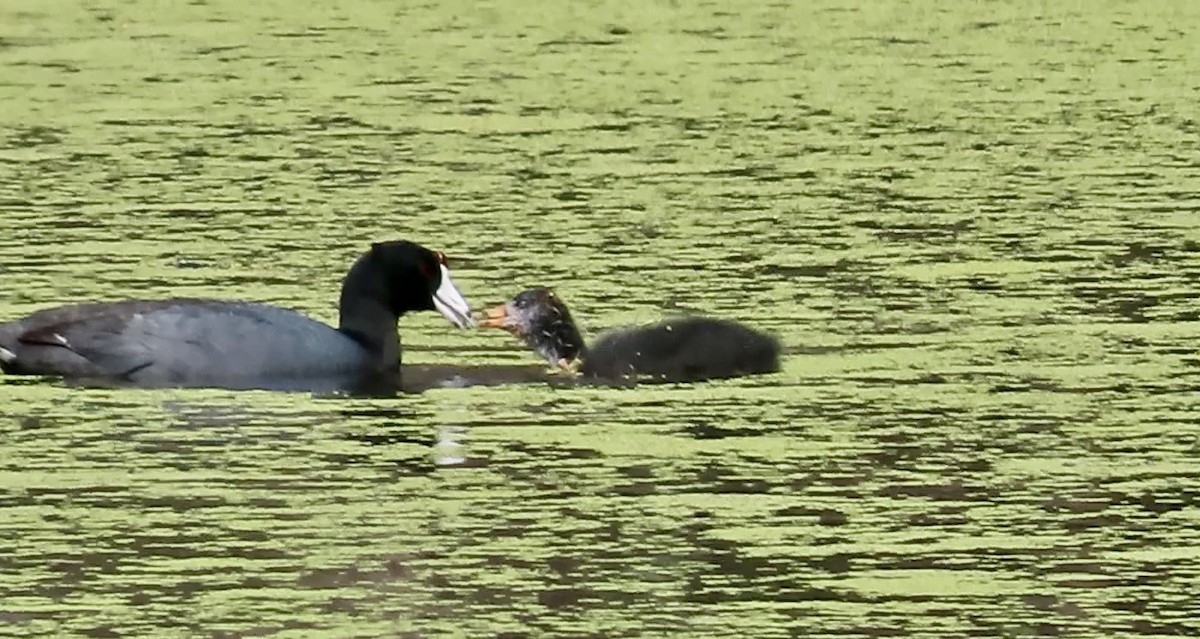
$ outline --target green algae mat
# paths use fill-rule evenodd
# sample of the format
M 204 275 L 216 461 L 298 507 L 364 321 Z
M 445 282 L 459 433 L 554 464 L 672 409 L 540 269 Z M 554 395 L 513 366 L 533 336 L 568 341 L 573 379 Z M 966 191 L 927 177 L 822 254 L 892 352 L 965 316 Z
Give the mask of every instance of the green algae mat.
M 311 2 L 3 0 L 0 20 L 0 320 L 63 302 L 131 297 L 214 296 L 269 301 L 335 322 L 338 283 L 351 259 L 371 241 L 405 236 L 451 254 L 459 287 L 480 308 L 537 283 L 555 287 L 591 335 L 610 327 L 695 311 L 739 320 L 778 334 L 788 351 L 781 373 L 721 382 L 617 388 L 534 383 L 442 388 L 375 401 L 260 392 L 87 390 L 50 380 L 0 376 L 0 637 L 632 638 L 637 637 L 1156 637 L 1200 635 L 1200 46 L 1200 5 L 1193 2 L 870 2 Z M 503 333 L 457 332 L 432 313 L 401 321 L 406 363 L 455 367 L 538 363 Z

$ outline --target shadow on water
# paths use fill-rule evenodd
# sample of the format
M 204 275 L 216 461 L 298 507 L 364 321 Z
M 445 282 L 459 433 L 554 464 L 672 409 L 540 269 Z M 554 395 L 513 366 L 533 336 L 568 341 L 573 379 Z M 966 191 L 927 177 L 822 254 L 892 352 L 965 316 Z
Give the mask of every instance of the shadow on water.
M 601 388 L 631 388 L 680 383 L 674 379 L 666 377 L 628 378 L 582 378 L 540 365 L 456 365 L 417 364 L 404 366 L 399 381 L 393 376 L 369 376 L 347 383 L 339 378 L 327 383 L 305 379 L 281 380 L 275 384 L 253 381 L 243 388 L 234 386 L 222 387 L 231 390 L 300 393 L 323 399 L 386 399 L 408 394 L 418 394 L 437 389 L 462 389 L 478 387 L 534 385 L 553 389 L 586 386 Z M 132 385 L 121 380 L 97 378 L 66 378 L 6 375 L 6 383 L 14 387 L 38 385 L 59 385 L 71 388 L 92 389 L 179 390 L 175 386 Z

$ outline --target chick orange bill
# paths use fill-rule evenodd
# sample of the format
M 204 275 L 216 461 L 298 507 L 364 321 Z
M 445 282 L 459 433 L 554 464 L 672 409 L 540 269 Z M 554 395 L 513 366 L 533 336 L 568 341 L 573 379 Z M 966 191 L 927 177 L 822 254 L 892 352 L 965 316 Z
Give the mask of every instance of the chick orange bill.
M 478 326 L 484 328 L 492 328 L 507 329 L 511 328 L 507 325 L 508 313 L 507 304 L 501 304 L 483 311 L 483 318 L 477 322 Z

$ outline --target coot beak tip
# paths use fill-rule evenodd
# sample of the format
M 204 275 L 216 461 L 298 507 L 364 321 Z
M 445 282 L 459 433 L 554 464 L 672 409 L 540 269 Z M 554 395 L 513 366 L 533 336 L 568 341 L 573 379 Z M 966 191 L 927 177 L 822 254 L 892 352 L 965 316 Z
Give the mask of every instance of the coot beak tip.
M 441 283 L 432 296 L 435 308 L 454 325 L 461 329 L 471 328 L 475 325 L 470 306 L 462 294 L 453 282 L 448 268 L 444 265 L 440 265 L 441 273 Z

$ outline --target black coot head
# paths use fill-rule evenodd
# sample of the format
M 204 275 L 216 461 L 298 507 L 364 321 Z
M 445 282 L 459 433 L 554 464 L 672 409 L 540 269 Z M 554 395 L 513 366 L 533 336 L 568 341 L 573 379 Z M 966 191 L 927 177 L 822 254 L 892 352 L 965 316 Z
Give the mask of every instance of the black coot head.
M 343 294 L 376 298 L 398 316 L 409 311 L 436 310 L 458 327 L 465 328 L 473 325 L 469 304 L 453 282 L 445 255 L 409 241 L 399 240 L 373 244 L 370 250 L 358 260 L 348 275 Z

